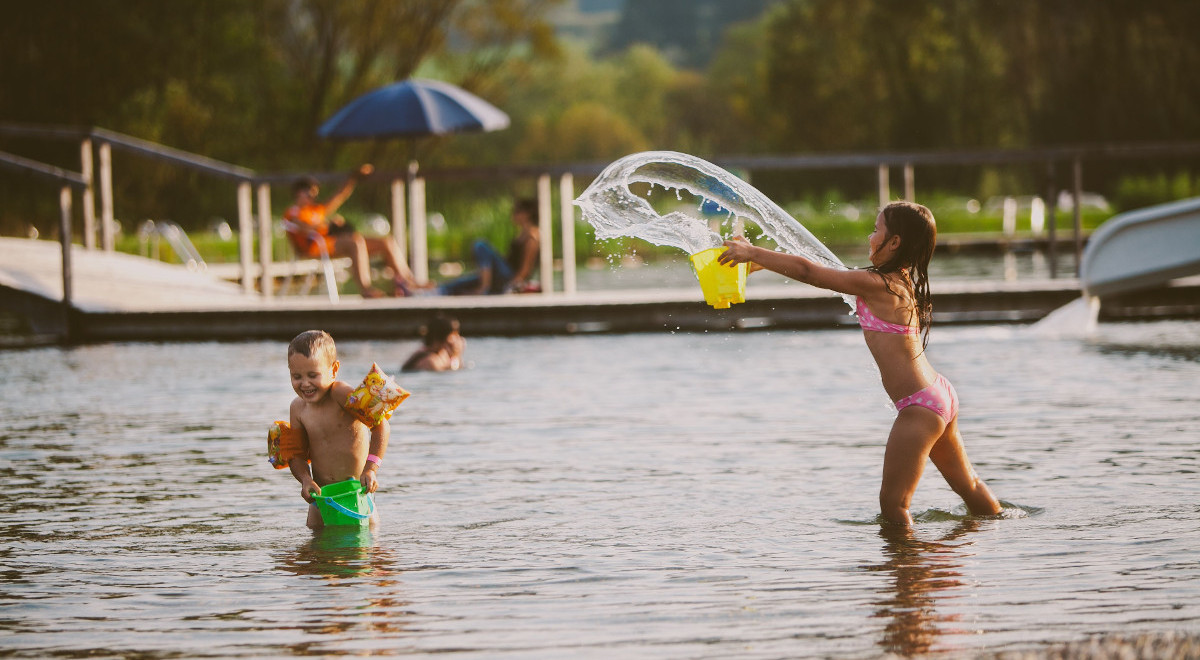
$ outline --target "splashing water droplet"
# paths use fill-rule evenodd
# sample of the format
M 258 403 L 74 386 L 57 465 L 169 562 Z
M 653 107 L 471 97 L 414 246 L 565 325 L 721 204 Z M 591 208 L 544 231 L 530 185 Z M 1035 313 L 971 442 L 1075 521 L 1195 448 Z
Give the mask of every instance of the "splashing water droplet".
M 710 228 L 702 209 L 713 206 L 725 211 L 729 220 L 743 219 L 752 223 L 777 244 L 777 250 L 799 255 L 829 267 L 845 269 L 844 264 L 804 226 L 755 188 L 729 172 L 700 158 L 677 152 L 658 151 L 632 154 L 610 164 L 574 202 L 582 211 L 583 217 L 594 227 L 597 239 L 624 237 L 638 238 L 654 244 L 679 248 L 691 255 L 723 244 L 723 237 Z M 657 185 L 675 190 L 677 199 L 682 201 L 682 190 L 703 199 L 700 210 L 682 205 L 662 215 L 642 197 L 633 193 L 630 186 L 648 185 L 651 190 Z M 853 303 L 849 296 L 842 297 L 853 308 Z

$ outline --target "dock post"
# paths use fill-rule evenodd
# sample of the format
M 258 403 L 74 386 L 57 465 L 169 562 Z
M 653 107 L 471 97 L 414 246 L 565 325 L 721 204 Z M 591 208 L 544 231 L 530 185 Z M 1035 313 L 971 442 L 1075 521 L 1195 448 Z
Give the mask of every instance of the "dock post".
M 413 254 L 411 267 L 414 278 L 420 285 L 428 282 L 429 271 L 426 217 L 425 180 L 421 178 L 412 178 L 410 189 L 410 214 L 412 250 Z
M 85 181 L 85 186 L 81 194 L 83 227 L 83 244 L 86 249 L 94 249 L 96 245 L 96 231 L 95 222 L 94 189 L 93 151 L 91 137 L 82 139 L 80 147 L 81 165 L 81 174 Z
M 409 265 L 407 225 L 405 206 L 406 199 L 405 195 L 406 187 L 404 179 L 396 178 L 391 181 L 390 189 L 391 193 L 391 216 L 392 236 L 397 245 L 402 265 Z
M 1046 166 L 1047 206 L 1048 251 L 1049 273 L 1051 279 L 1057 278 L 1057 252 L 1056 219 L 1057 193 L 1055 183 L 1055 165 L 1053 161 L 1047 161 Z
M 1002 208 L 1002 232 L 1006 239 L 1015 236 L 1018 206 L 1017 200 L 1011 196 L 1006 196 L 1003 201 Z
M 274 278 L 270 266 L 272 262 L 273 238 L 273 228 L 270 199 L 270 185 L 266 183 L 260 183 L 257 189 L 259 260 L 262 269 L 260 283 L 261 295 L 266 298 L 273 296 Z
M 541 174 L 537 180 L 538 219 L 540 238 L 540 277 L 543 296 L 553 294 L 554 285 L 552 219 L 551 179 L 549 174 Z
M 1073 163 L 1073 192 L 1072 196 L 1073 208 L 1073 223 L 1075 266 L 1076 277 L 1081 274 L 1082 244 L 1081 211 L 1082 185 L 1082 164 L 1080 158 L 1076 157 Z
M 111 156 L 111 145 L 107 142 L 101 142 L 98 149 L 101 216 L 100 228 L 101 236 L 101 249 L 107 252 L 115 251 L 115 226 L 113 200 Z
M 905 200 L 911 202 L 915 202 L 915 175 L 913 163 L 905 163 L 903 171 L 905 196 Z
M 890 195 L 889 186 L 889 170 L 888 165 L 881 163 L 878 167 L 878 186 L 879 208 L 881 209 L 888 204 Z
M 62 301 L 63 325 L 64 339 L 69 342 L 73 339 L 71 316 L 73 293 L 72 281 L 73 277 L 71 257 L 72 231 L 71 233 L 72 198 L 70 186 L 65 184 L 60 190 L 60 240 L 62 251 L 61 261 L 63 294 Z
M 243 291 L 248 294 L 253 291 L 254 284 L 251 269 L 253 258 L 252 196 L 251 183 L 247 181 L 243 181 L 238 184 L 237 195 L 239 238 L 239 256 L 241 271 L 241 280 Z
M 560 215 L 562 234 L 563 293 L 574 294 L 576 290 L 575 231 L 574 190 L 572 173 L 566 172 L 561 175 L 559 183 L 560 205 Z

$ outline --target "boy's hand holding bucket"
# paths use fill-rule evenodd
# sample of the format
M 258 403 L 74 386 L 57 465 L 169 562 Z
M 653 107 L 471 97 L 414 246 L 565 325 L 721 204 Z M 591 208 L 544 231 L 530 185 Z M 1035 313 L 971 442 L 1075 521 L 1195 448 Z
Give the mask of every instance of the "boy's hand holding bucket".
M 313 496 L 320 495 L 322 489 L 310 478 L 302 483 L 302 497 L 306 502 L 313 503 Z

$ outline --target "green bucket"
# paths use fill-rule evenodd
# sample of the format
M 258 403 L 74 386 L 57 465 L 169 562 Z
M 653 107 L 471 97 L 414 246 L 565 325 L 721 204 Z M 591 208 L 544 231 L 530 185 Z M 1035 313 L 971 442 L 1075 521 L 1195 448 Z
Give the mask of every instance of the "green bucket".
M 319 495 L 313 495 L 312 499 L 318 508 L 325 526 L 360 526 L 368 524 L 374 509 L 373 499 L 370 494 L 363 492 L 362 486 L 357 479 L 350 479 L 323 486 Z

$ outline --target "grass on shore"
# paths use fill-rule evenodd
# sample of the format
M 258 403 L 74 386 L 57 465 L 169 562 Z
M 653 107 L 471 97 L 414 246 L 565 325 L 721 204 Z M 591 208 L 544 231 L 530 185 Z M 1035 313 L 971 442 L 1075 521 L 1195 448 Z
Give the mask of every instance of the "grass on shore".
M 873 225 L 876 205 L 872 202 L 828 203 L 818 208 L 809 203 L 797 202 L 784 206 L 787 211 L 824 243 L 834 249 L 864 244 Z M 429 228 L 429 255 L 434 262 L 468 260 L 470 243 L 480 237 L 502 248 L 511 240 L 514 229 L 507 217 L 507 204 L 490 205 L 492 218 L 480 217 L 469 223 L 438 222 Z M 984 207 L 973 200 L 949 197 L 931 199 L 928 204 L 937 219 L 940 239 L 965 236 L 981 240 L 1003 238 L 1003 210 L 997 205 Z M 635 239 L 597 240 L 586 223 L 578 222 L 576 226 L 576 258 L 581 263 L 591 257 L 605 258 L 634 253 L 647 260 L 677 257 L 679 250 L 654 245 Z M 236 235 L 207 231 L 188 234 L 201 258 L 210 263 L 236 263 L 240 257 Z M 121 234 L 117 244 L 118 250 L 175 263 L 181 261 L 165 240 L 140 238 L 136 230 Z M 1081 226 L 1085 232 L 1092 231 L 1112 215 L 1109 209 L 1084 206 L 1081 213 Z M 1016 218 L 1016 236 L 1031 237 L 1031 211 L 1027 199 L 1019 203 Z M 272 259 L 285 262 L 291 258 L 290 248 L 280 230 L 276 227 L 272 247 Z M 1065 237 L 1073 228 L 1073 213 L 1069 210 L 1058 210 L 1056 216 L 1058 232 Z M 349 216 L 367 235 L 377 234 L 366 217 Z M 747 233 L 753 240 L 756 233 L 751 226 Z M 729 233 L 727 223 L 720 226 L 721 231 Z

